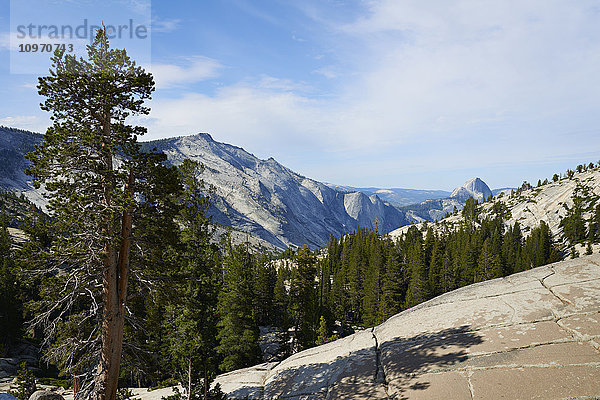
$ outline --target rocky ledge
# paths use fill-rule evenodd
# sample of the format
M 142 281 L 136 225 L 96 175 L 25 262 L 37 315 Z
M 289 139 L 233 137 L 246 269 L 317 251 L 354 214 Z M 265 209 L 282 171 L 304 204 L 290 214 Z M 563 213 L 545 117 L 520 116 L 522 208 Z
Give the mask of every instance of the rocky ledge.
M 468 286 L 443 295 L 396 315 L 377 327 L 362 331 L 334 342 L 298 353 L 279 363 L 268 363 L 218 376 L 216 380 L 230 398 L 273 399 L 463 399 L 550 399 L 595 398 L 600 395 L 600 255 L 593 255 L 541 267 L 507 277 Z

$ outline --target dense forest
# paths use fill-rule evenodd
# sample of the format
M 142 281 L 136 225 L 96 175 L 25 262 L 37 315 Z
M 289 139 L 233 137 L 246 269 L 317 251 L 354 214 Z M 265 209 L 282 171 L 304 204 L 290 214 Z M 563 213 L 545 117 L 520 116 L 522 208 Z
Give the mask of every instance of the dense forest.
M 248 243 L 235 245 L 226 238 L 220 243 L 211 242 L 212 228 L 206 213 L 208 198 L 201 194 L 202 183 L 194 178 L 200 166 L 185 162 L 178 175 L 183 187 L 174 224 L 141 224 L 144 234 L 140 236 L 155 246 L 136 261 L 145 269 L 145 280 L 135 281 L 129 291 L 130 318 L 125 327 L 125 353 L 119 381 L 120 387 L 166 385 L 188 381 L 200 397 L 206 384 L 218 373 L 252 365 L 262 361 L 258 326 L 278 327 L 280 344 L 279 358 L 380 323 L 397 313 L 441 294 L 469 284 L 504 276 L 559 260 L 561 256 L 547 225 L 543 222 L 525 236 L 518 223 L 507 227 L 505 221 L 509 212 L 500 202 L 494 205 L 492 214 L 482 218 L 479 204 L 471 198 L 464 207 L 460 227 L 449 226 L 445 221 L 412 226 L 396 241 L 375 231 L 362 229 L 339 238 L 332 238 L 324 249 L 312 251 L 306 246 L 276 254 L 251 248 Z M 13 244 L 6 228 L 10 221 L 6 214 L 1 217 L 0 240 L 0 297 L 3 322 L 0 326 L 3 352 L 13 344 L 24 339 L 45 347 L 47 356 L 41 364 L 40 376 L 67 377 L 88 363 L 84 350 L 65 358 L 55 351 L 87 337 L 93 332 L 94 321 L 86 321 L 90 303 L 74 304 L 60 320 L 61 326 L 49 340 L 35 323 L 45 302 L 56 301 L 57 287 L 69 284 L 63 272 L 38 274 L 35 254 L 43 254 L 59 240 L 51 228 L 55 222 L 35 207 L 29 207 L 27 213 L 14 220 L 30 239 Z M 574 239 L 598 242 L 599 207 L 586 219 L 580 209 L 591 206 L 583 201 L 590 198 L 576 190 L 574 205 L 562 222 L 567 238 L 572 229 L 579 234 Z M 5 193 L 2 198 L 3 212 L 14 209 L 13 202 L 22 200 Z

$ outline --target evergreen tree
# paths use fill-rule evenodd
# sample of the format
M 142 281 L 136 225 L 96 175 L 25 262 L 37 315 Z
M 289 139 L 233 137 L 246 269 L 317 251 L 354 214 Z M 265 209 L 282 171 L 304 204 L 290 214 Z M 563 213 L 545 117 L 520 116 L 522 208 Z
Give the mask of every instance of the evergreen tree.
M 478 261 L 478 265 L 474 277 L 474 282 L 480 282 L 502 276 L 502 268 L 499 254 L 494 251 L 491 238 L 487 238 L 484 242 Z
M 295 329 L 295 339 L 298 349 L 302 349 L 314 346 L 315 338 L 317 311 L 316 270 L 316 259 L 308 247 L 305 245 L 298 250 L 295 260 L 296 266 L 292 272 L 290 287 L 290 309 L 294 323 Z
M 383 256 L 383 243 L 376 234 L 372 234 L 369 241 L 369 250 L 368 248 L 369 258 L 368 265 L 365 272 L 364 294 L 362 308 L 362 323 L 366 326 L 374 326 L 378 320 L 378 311 L 381 301 L 381 289 L 384 259 Z
M 379 315 L 378 322 L 382 322 L 397 313 L 401 311 L 404 302 L 405 290 L 403 283 L 402 268 L 400 262 L 400 258 L 397 250 L 392 243 L 388 243 L 386 250 L 386 257 L 384 278 L 382 285 L 381 304 L 379 308 Z
M 52 292 L 48 284 L 36 322 L 45 326 L 47 339 L 58 338 L 47 355 L 71 373 L 83 374 L 84 382 L 80 395 L 90 394 L 97 399 L 115 400 L 122 352 L 131 255 L 137 206 L 148 191 L 148 170 L 158 171 L 164 156 L 145 156 L 140 153 L 136 138 L 145 132 L 145 128 L 128 126 L 125 119 L 131 115 L 147 114 L 150 110 L 142 105 L 155 88 L 152 77 L 130 59 L 124 50 L 110 50 L 105 31 L 99 30 L 94 42 L 87 47 L 87 60 L 59 51 L 54 54 L 50 75 L 39 79 L 39 93 L 46 98 L 41 109 L 51 112 L 53 124 L 46 132 L 43 143 L 28 156 L 32 163 L 30 170 L 37 188 L 44 183 L 54 221 L 52 228 L 57 238 L 49 251 L 36 254 L 29 261 L 36 266 L 49 266 L 48 273 L 64 272 L 49 278 L 62 290 Z
M 409 308 L 430 299 L 428 283 L 428 276 L 423 254 L 421 242 L 417 241 L 412 246 L 408 255 L 408 269 L 410 272 L 410 280 L 406 295 L 406 308 Z
M 284 264 L 278 267 L 274 291 L 274 298 L 275 322 L 282 332 L 279 343 L 280 353 L 283 358 L 291 355 L 289 329 L 291 328 L 292 324 L 289 308 L 289 294 L 286 285 L 289 284 L 291 273 L 288 267 Z
M 271 261 L 271 256 L 263 249 L 257 256 L 254 273 L 253 292 L 255 293 L 254 304 L 255 311 L 254 312 L 258 325 L 271 325 L 276 322 L 276 318 L 274 302 L 274 293 L 277 276 L 277 272 Z
M 219 343 L 217 350 L 223 358 L 220 368 L 224 371 L 229 371 L 250 366 L 259 362 L 261 358 L 260 349 L 258 345 L 258 338 L 259 330 L 253 314 L 253 275 L 254 267 L 252 257 L 243 243 L 234 247 L 229 240 L 227 255 L 225 259 L 223 286 L 218 299 L 218 312 L 220 316 L 218 337 Z
M 320 345 L 324 344 L 328 342 L 328 333 L 327 324 L 325 318 L 321 314 L 319 325 L 319 327 L 317 331 L 317 338 L 315 343 L 317 346 Z
M 443 270 L 445 250 L 443 246 L 442 240 L 436 240 L 432 250 L 432 253 L 430 263 L 428 281 L 429 279 L 429 288 L 430 288 L 432 297 L 434 297 L 444 293 L 444 281 Z
M 466 202 L 462 210 L 462 215 L 468 225 L 472 226 L 477 220 L 478 213 L 477 202 L 473 197 L 469 197 Z
M 20 338 L 21 334 L 22 318 L 22 306 L 19 294 L 19 286 L 15 270 L 16 268 L 11 248 L 11 240 L 6 224 L 7 219 L 4 215 L 0 214 L 0 356 L 3 356 L 3 349 L 7 349 L 10 344 Z
M 217 367 L 215 349 L 217 345 L 216 309 L 220 278 L 216 262 L 219 258 L 218 248 L 210 243 L 213 232 L 206 214 L 209 205 L 208 198 L 203 194 L 204 184 L 196 178 L 203 172 L 199 164 L 186 159 L 179 168 L 184 187 L 182 212 L 178 222 L 182 224 L 180 262 L 180 279 L 176 301 L 171 307 L 170 313 L 173 315 L 170 348 L 175 367 L 185 379 L 187 396 L 190 400 L 200 388 L 193 384 L 203 378 L 203 398 L 208 399 L 209 379 L 215 375 Z

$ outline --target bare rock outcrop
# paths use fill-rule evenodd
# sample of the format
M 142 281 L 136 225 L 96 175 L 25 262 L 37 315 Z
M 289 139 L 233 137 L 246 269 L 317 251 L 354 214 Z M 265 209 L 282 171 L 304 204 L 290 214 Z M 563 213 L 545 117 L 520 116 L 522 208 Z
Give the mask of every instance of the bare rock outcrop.
M 35 392 L 30 396 L 29 400 L 64 400 L 63 396 L 55 392 L 47 390 L 39 390 Z
M 561 399 L 600 395 L 600 255 L 593 255 L 537 268 L 507 277 L 468 286 L 443 295 L 396 315 L 380 325 L 333 342 L 298 353 L 279 363 L 268 363 L 218 376 L 216 380 L 231 398 L 284 399 Z

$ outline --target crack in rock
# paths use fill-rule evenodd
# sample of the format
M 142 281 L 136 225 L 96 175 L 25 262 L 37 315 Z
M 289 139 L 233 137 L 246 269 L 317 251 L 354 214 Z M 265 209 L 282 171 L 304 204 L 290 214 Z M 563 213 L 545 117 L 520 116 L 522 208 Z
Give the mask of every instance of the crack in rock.
M 384 368 L 381 362 L 381 350 L 379 345 L 378 340 L 374 332 L 374 328 L 371 328 L 371 332 L 373 339 L 375 343 L 375 359 L 376 365 L 375 376 L 374 378 L 376 383 L 382 384 L 387 399 L 390 399 L 388 392 L 388 385 L 386 377 Z
M 474 389 L 471 379 L 472 374 L 473 376 L 473 371 L 469 369 L 468 371 L 467 369 L 467 381 L 471 397 L 472 400 L 476 399 L 475 398 Z
M 546 276 L 541 279 L 538 279 L 542 286 L 545 288 L 554 296 L 565 305 L 569 305 L 574 306 L 576 305 L 568 299 L 563 298 L 554 292 L 551 287 L 546 284 L 545 280 L 551 276 L 555 275 L 556 271 L 555 273 L 554 267 L 550 266 L 549 268 L 552 272 L 552 273 Z

